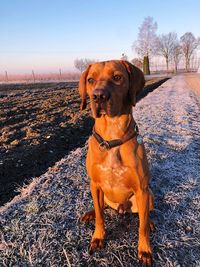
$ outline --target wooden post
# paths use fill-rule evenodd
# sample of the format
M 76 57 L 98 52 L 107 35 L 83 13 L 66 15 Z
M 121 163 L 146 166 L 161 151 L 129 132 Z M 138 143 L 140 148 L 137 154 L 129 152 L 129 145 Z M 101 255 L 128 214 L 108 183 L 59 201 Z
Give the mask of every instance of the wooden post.
M 61 69 L 59 69 L 59 73 L 60 81 L 62 78 L 62 74 Z
M 35 75 L 34 70 L 32 70 L 32 74 L 34 83 L 35 83 Z
M 6 70 L 5 73 L 5 81 L 8 82 L 8 74 Z

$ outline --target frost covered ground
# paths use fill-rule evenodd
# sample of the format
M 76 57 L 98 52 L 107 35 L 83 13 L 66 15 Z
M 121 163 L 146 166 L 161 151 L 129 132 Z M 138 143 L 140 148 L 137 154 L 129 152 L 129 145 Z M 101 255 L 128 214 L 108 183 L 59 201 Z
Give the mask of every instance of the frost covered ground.
M 138 221 L 137 215 L 119 215 L 111 209 L 106 210 L 106 225 L 107 231 L 106 248 L 102 251 L 90 256 L 87 249 L 94 227 L 93 223 L 87 226 L 80 224 L 79 219 L 82 214 L 93 206 L 89 189 L 89 181 L 86 174 L 85 165 L 86 143 L 85 147 L 77 149 L 65 157 L 46 173 L 38 178 L 34 178 L 32 183 L 27 187 L 21 189 L 21 197 L 18 197 L 1 209 L 0 222 L 0 266 L 113 266 L 140 266 L 137 259 Z M 156 226 L 156 231 L 150 235 L 154 252 L 154 266 L 165 267 L 177 266 L 188 267 L 200 266 L 200 185 L 199 181 L 200 175 L 200 105 L 185 82 L 183 76 L 178 76 L 169 80 L 138 103 L 133 112 L 146 146 L 152 179 L 151 188 L 155 196 L 155 209 L 151 216 Z

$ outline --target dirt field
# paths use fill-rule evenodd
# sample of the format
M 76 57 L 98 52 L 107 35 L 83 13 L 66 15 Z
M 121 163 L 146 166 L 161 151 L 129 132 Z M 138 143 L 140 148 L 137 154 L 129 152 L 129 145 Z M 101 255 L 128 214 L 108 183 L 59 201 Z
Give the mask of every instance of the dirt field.
M 185 76 L 185 79 L 188 85 L 194 92 L 196 96 L 200 99 L 200 74 L 194 73 L 190 74 L 186 74 Z
M 25 84 L 0 85 L 0 127 L 1 131 L 0 140 L 0 206 L 16 195 L 15 189 L 27 182 L 32 177 L 39 176 L 71 150 L 84 144 L 90 133 L 93 122 L 89 115 L 90 114 L 89 107 L 81 114 L 79 110 L 80 100 L 77 90 L 77 82 L 71 82 L 67 83 Z M 143 97 L 149 92 L 153 90 L 167 79 L 158 78 L 160 79 L 153 79 L 148 81 L 143 94 L 139 98 Z

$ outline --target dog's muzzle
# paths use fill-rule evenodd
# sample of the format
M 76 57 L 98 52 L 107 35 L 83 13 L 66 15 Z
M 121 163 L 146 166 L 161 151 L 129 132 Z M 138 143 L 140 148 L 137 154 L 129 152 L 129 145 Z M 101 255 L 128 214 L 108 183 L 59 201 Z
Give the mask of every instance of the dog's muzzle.
M 107 90 L 103 89 L 96 89 L 93 91 L 92 98 L 95 103 L 100 103 L 98 104 L 104 103 L 108 101 L 110 97 L 110 93 Z

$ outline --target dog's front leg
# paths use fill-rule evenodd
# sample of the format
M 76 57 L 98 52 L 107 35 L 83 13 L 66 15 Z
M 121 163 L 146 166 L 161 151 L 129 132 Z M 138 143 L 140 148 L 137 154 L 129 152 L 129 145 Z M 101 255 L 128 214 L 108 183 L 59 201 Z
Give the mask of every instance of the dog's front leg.
M 93 201 L 95 212 L 95 230 L 90 243 L 90 251 L 91 253 L 95 251 L 95 250 L 102 249 L 104 246 L 105 231 L 103 214 L 104 198 L 104 194 L 102 190 L 93 182 L 91 180 L 91 185 L 90 185 Z
M 148 188 L 144 188 L 146 189 L 138 189 L 136 193 L 135 193 L 137 205 L 138 206 L 139 218 L 139 233 L 138 250 L 138 254 L 139 260 L 143 263 L 147 265 L 152 265 L 152 251 L 150 243 L 150 228 L 149 209 L 149 192 Z

